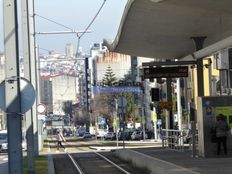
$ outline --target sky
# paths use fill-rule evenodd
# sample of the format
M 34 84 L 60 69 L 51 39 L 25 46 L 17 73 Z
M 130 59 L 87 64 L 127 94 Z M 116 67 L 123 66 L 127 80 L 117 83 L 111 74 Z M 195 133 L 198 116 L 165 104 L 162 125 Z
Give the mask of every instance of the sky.
M 41 16 L 49 19 L 73 29 L 77 30 L 85 30 L 98 11 L 104 1 L 105 0 L 35 0 L 35 13 Z M 98 43 L 103 41 L 103 39 L 114 39 L 118 31 L 118 29 L 125 6 L 127 0 L 107 0 L 101 11 L 89 29 L 92 33 L 87 33 L 81 38 L 80 42 L 80 46 L 84 52 L 88 52 L 90 47 L 94 43 Z M 39 51 L 42 53 L 47 54 L 43 49 L 50 50 L 54 50 L 65 54 L 65 45 L 71 42 L 74 46 L 75 51 L 76 49 L 78 37 L 74 34 L 61 34 L 59 35 L 36 35 L 36 41 L 40 48 L 43 48 Z M 69 31 L 67 29 L 40 17 L 36 16 L 35 18 L 36 32 L 63 31 Z M 2 1 L 0 7 L 0 52 L 4 52 L 3 35 L 3 16 Z

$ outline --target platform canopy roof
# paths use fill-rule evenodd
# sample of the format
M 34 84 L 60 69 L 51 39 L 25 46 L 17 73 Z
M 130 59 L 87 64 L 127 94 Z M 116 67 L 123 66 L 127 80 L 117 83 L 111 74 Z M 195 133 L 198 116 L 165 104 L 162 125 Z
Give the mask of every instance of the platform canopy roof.
M 208 47 L 229 37 L 232 36 L 232 0 L 128 0 L 127 4 L 124 11 L 116 38 L 112 41 L 104 39 L 104 44 L 112 51 L 137 56 L 150 57 L 164 59 L 179 59 L 185 56 L 193 53 L 196 49 L 195 45 L 191 37 L 207 37 L 204 43 L 204 47 Z

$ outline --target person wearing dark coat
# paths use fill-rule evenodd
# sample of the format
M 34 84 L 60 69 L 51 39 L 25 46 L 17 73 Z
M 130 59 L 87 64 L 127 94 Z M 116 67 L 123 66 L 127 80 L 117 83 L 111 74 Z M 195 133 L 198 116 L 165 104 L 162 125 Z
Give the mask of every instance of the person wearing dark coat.
M 217 155 L 220 155 L 221 147 L 221 143 L 223 146 L 224 154 L 227 155 L 227 136 L 229 128 L 229 127 L 226 121 L 226 117 L 222 114 L 220 114 L 217 116 L 216 125 L 215 123 L 215 128 L 217 140 Z

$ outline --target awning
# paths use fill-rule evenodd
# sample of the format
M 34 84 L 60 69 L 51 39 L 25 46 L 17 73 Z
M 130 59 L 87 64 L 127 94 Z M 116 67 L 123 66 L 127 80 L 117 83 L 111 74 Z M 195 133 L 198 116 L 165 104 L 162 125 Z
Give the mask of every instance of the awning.
M 206 38 L 204 43 L 204 47 L 208 47 L 215 43 L 232 36 L 232 0 L 128 0 L 117 35 L 114 41 L 104 40 L 104 44 L 108 47 L 110 51 L 114 51 L 120 53 L 138 56 L 149 57 L 164 59 L 169 59 L 180 58 L 193 53 L 196 49 L 195 45 L 191 37 L 200 37 L 205 36 Z

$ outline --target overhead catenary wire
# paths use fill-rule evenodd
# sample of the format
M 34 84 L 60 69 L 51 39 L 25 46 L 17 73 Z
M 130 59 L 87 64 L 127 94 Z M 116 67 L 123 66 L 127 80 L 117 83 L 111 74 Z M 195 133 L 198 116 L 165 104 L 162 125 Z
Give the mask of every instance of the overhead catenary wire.
M 76 57 L 78 54 L 78 52 L 80 44 L 80 40 L 88 30 L 96 19 L 99 14 L 103 8 L 106 2 L 106 0 L 104 0 L 102 4 L 97 12 L 93 18 L 84 31 L 80 36 L 78 35 L 77 34 L 78 39 L 77 46 Z
M 102 4 L 96 14 L 91 21 L 84 31 L 79 37 L 80 38 L 84 35 L 91 26 L 101 11 L 106 2 L 106 0 L 104 0 Z
M 76 35 L 78 39 L 77 42 L 76 56 L 78 56 L 78 54 L 80 43 L 80 39 L 86 34 L 88 30 L 94 22 L 99 14 L 103 8 L 106 2 L 106 0 L 103 0 L 103 2 L 96 14 L 95 14 L 93 18 L 87 26 L 84 31 L 85 32 L 80 33 L 82 34 L 80 36 L 77 32 Z M 57 25 L 61 26 L 71 31 L 75 31 L 73 29 L 65 25 L 60 23 L 48 18 L 35 13 L 34 12 L 34 16 L 37 16 L 41 18 L 56 24 Z M 78 60 L 76 60 L 73 65 L 70 69 L 67 74 L 69 74 L 76 65 L 77 61 Z
M 88 24 L 84 31 L 85 32 L 82 32 L 80 36 L 77 31 L 77 33 L 76 33 L 78 38 L 77 47 L 77 54 L 78 52 L 80 43 L 80 39 L 86 34 L 88 30 L 94 22 L 104 6 L 106 2 L 106 0 L 103 0 L 103 2 L 96 14 L 94 16 L 90 23 Z M 34 13 L 34 16 L 37 16 L 45 20 L 49 21 L 65 28 L 69 30 L 74 32 L 75 30 L 72 29 L 72 28 L 60 23 L 46 17 L 40 15 L 36 13 Z
M 46 20 L 56 24 L 65 28 L 69 30 L 74 31 L 73 29 L 65 25 L 60 23 L 48 18 L 35 13 L 34 15 Z

